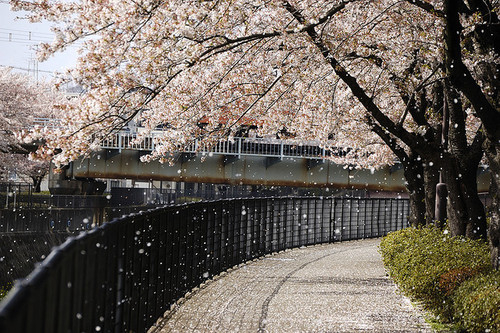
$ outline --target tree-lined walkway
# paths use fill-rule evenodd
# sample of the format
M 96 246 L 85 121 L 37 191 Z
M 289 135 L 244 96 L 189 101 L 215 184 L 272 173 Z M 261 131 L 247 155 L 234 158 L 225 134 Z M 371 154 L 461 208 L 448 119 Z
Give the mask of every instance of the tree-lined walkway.
M 168 312 L 150 331 L 151 333 L 182 332 L 351 332 L 364 331 L 387 332 L 426 332 L 431 331 L 421 316 L 404 297 L 398 294 L 395 286 L 385 273 L 378 249 L 379 240 L 366 240 L 315 246 L 287 251 L 249 263 L 227 273 L 196 291 L 172 311 Z

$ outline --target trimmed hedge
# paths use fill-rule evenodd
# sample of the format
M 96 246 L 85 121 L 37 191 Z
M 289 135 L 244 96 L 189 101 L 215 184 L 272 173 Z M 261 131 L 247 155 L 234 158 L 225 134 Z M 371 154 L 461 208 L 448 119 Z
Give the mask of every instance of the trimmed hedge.
M 453 322 L 473 331 L 477 328 L 482 327 L 478 332 L 485 331 L 496 332 L 500 331 L 497 325 L 481 316 L 480 312 L 487 309 L 489 315 L 500 317 L 500 308 L 498 304 L 498 283 L 492 285 L 484 283 L 484 279 L 479 278 L 491 279 L 492 270 L 489 258 L 489 248 L 486 242 L 456 237 L 450 237 L 447 232 L 434 227 L 426 227 L 421 229 L 409 228 L 385 236 L 380 245 L 380 249 L 386 269 L 390 275 L 398 285 L 401 291 L 412 299 L 421 303 L 425 308 L 433 313 L 443 322 Z
M 478 276 L 463 283 L 456 291 L 453 296 L 454 310 L 454 320 L 470 332 L 500 332 L 500 271 L 496 271 L 488 274 Z

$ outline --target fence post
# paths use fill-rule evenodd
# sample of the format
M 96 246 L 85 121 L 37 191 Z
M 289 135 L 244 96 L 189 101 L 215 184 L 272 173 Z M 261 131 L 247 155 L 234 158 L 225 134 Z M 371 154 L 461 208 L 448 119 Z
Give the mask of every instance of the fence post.
M 238 153 L 238 158 L 241 158 L 242 148 L 242 138 L 238 138 L 238 150 L 237 155 Z
M 344 237 L 344 227 L 345 223 L 344 218 L 344 214 L 345 200 L 346 199 L 342 198 L 340 200 L 341 205 L 340 222 L 341 225 L 339 231 L 340 229 L 340 241 L 343 241 Z M 348 236 L 347 239 L 349 239 Z M 349 231 L 350 233 L 350 230 Z
M 118 136 L 118 149 L 121 154 L 122 148 L 122 135 L 119 133 L 115 134 Z
M 118 257 L 117 264 L 117 269 L 118 275 L 117 273 L 116 290 L 116 299 L 115 301 L 116 307 L 115 313 L 114 328 L 113 332 L 118 333 L 122 332 L 123 314 L 124 289 L 124 277 L 125 271 L 123 254 L 122 249 Z

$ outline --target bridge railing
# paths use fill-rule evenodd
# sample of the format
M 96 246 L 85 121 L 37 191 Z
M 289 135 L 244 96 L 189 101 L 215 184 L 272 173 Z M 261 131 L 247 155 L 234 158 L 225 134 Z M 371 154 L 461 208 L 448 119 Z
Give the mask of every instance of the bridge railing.
M 294 142 L 290 140 L 284 140 L 260 138 L 246 138 L 236 137 L 230 140 L 223 140 L 212 146 L 208 146 L 201 144 L 197 139 L 181 151 L 186 153 L 218 154 L 238 156 L 242 156 L 255 155 L 280 158 L 289 157 L 303 157 L 311 159 L 322 159 L 333 154 L 345 154 L 341 151 L 336 152 L 323 147 L 318 143 L 311 142 L 306 144 Z M 106 149 L 117 149 L 119 150 L 126 149 L 152 151 L 155 147 L 156 138 L 162 136 L 161 132 L 154 132 L 147 136 L 139 140 L 136 132 L 120 131 L 102 142 L 101 148 Z
M 145 332 L 172 305 L 188 291 L 229 268 L 255 258 L 285 249 L 315 244 L 382 236 L 407 226 L 408 201 L 403 199 L 377 199 L 289 197 L 285 198 L 234 199 L 166 207 L 123 217 L 68 240 L 56 249 L 25 280 L 18 282 L 0 306 L 0 332 Z
M 340 149 L 332 150 L 322 147 L 319 142 L 299 143 L 292 140 L 286 140 L 263 138 L 250 138 L 236 137 L 229 140 L 223 140 L 212 146 L 204 146 L 197 140 L 181 151 L 189 153 L 207 153 L 242 156 L 251 155 L 258 155 L 283 158 L 286 157 L 303 157 L 311 159 L 322 159 L 332 155 L 341 155 L 346 153 Z M 163 131 L 159 130 L 153 131 L 149 134 L 138 140 L 138 134 L 137 130 L 123 130 L 115 133 L 101 143 L 101 148 L 106 149 L 127 149 L 151 151 L 155 149 L 155 140 L 163 135 Z M 43 127 L 56 128 L 61 126 L 58 119 L 48 118 L 34 118 L 34 125 Z
M 58 128 L 61 126 L 60 121 L 60 120 L 56 118 L 42 117 L 34 117 L 33 120 L 33 125 L 35 126 L 51 128 Z

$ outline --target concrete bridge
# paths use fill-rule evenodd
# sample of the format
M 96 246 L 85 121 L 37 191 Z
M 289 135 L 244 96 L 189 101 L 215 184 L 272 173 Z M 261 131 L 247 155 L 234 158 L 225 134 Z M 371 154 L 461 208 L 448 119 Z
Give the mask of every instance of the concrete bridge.
M 74 161 L 62 174 L 51 174 L 49 187 L 53 189 L 81 186 L 77 179 L 115 179 L 158 180 L 182 182 L 205 183 L 307 187 L 324 187 L 401 192 L 405 192 L 405 178 L 400 164 L 375 170 L 355 169 L 333 163 L 329 158 L 334 153 L 315 144 L 298 144 L 290 141 L 249 138 L 234 138 L 234 140 L 222 141 L 210 148 L 199 146 L 196 141 L 184 151 L 174 154 L 173 165 L 156 161 L 146 163 L 140 162 L 140 157 L 154 149 L 154 134 L 135 144 L 136 134 L 127 132 L 120 132 L 102 144 L 102 149 L 89 158 Z M 488 171 L 481 168 L 478 172 L 478 187 L 480 192 L 488 191 L 490 180 Z

